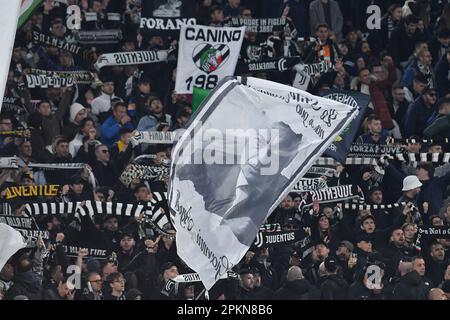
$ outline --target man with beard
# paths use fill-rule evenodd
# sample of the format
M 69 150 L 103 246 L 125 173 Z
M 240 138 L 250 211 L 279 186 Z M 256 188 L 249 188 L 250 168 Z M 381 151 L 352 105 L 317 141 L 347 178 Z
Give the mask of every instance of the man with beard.
M 444 279 L 444 274 L 446 269 L 449 264 L 448 259 L 445 258 L 445 251 L 443 245 L 437 242 L 435 242 L 430 246 L 429 251 L 429 257 L 427 260 L 426 276 L 431 280 L 433 287 L 437 287 Z
M 253 291 L 256 300 L 268 300 L 272 299 L 274 292 L 270 289 L 262 284 L 261 272 L 257 269 L 256 268 L 253 272 L 254 287 Z
M 354 260 L 355 254 L 353 254 L 354 249 L 354 245 L 350 242 L 345 240 L 340 242 L 338 247 L 336 251 L 336 255 L 337 261 L 341 268 L 344 279 L 349 283 L 353 283 L 353 277 L 354 271 L 353 266 L 354 266 L 353 262 Z
M 400 261 L 407 257 L 414 257 L 414 249 L 405 246 L 406 242 L 405 236 L 403 230 L 399 228 L 393 231 L 391 235 L 389 244 L 386 248 L 382 248 L 380 251 L 385 258 L 389 260 L 386 271 L 388 277 L 395 275 L 396 269 Z
M 286 225 L 286 223 L 290 218 L 294 218 L 295 214 L 294 197 L 290 194 L 288 194 L 282 201 L 272 214 L 268 219 L 269 223 L 278 223 L 281 225 Z

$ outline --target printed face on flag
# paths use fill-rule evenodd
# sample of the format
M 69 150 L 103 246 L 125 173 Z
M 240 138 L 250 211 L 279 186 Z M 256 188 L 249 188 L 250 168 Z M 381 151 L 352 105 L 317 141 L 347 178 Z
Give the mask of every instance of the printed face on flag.
M 185 25 L 181 28 L 180 35 L 180 40 L 175 91 L 180 94 L 187 93 L 192 93 L 194 87 L 210 90 L 214 88 L 220 80 L 227 76 L 233 75 L 234 73 L 243 39 L 245 27 L 234 28 L 228 27 L 219 28 L 196 25 Z
M 253 242 L 263 221 L 275 208 L 346 125 L 352 120 L 357 109 L 340 103 L 314 96 L 294 88 L 255 78 L 229 78 L 218 86 L 208 97 L 177 142 L 172 152 L 171 178 L 168 195 L 171 218 L 177 231 L 178 255 L 194 270 L 198 272 L 204 284 L 208 289 L 228 270 L 238 263 Z

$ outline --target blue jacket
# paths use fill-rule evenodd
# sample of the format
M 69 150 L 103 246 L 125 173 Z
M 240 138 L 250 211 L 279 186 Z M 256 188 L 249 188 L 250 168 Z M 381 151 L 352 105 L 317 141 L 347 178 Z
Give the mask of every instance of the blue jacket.
M 404 130 L 402 131 L 405 137 L 410 137 L 411 135 L 415 135 L 422 136 L 424 131 L 427 126 L 428 119 L 430 118 L 436 109 L 434 106 L 430 108 L 426 106 L 422 96 L 419 96 L 409 107 L 404 120 Z
M 101 129 L 101 139 L 102 143 L 103 143 L 109 147 L 111 147 L 114 143 L 115 142 L 119 140 L 119 132 L 122 126 L 117 122 L 115 118 L 112 115 L 102 124 Z M 134 125 L 130 122 L 123 126 L 131 130 L 134 130 Z

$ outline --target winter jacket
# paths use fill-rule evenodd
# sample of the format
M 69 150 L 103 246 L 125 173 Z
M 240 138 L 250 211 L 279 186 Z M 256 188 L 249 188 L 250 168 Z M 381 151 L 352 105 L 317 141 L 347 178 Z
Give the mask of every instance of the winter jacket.
M 321 299 L 324 300 L 346 300 L 348 297 L 348 285 L 346 281 L 341 277 L 335 274 L 331 274 L 320 279 L 320 283 Z
M 42 290 L 41 279 L 35 272 L 30 271 L 22 273 L 17 273 L 14 280 L 14 285 L 6 292 L 5 297 L 6 300 L 11 300 L 15 297 L 19 295 L 23 295 L 27 297 L 31 300 L 42 300 Z
M 424 130 L 424 137 L 427 138 L 450 138 L 450 115 L 447 115 L 439 114 L 437 118 Z
M 429 215 L 438 214 L 438 213 L 442 205 L 444 193 L 450 183 L 450 171 L 441 177 L 435 177 L 431 179 L 426 181 L 422 181 L 421 191 L 418 196 L 418 207 L 424 221 L 424 223 L 427 223 Z M 423 203 L 428 201 L 428 213 L 424 215 L 423 208 Z
M 298 279 L 300 280 L 288 281 L 280 288 L 274 293 L 273 300 L 309 300 L 313 297 L 311 293 L 313 292 L 313 286 L 305 279 Z
M 103 143 L 109 147 L 111 147 L 114 143 L 115 142 L 119 140 L 120 136 L 119 137 L 119 132 L 122 127 L 128 128 L 130 130 L 134 130 L 134 125 L 130 122 L 129 122 L 124 125 L 120 124 L 114 117 L 112 114 L 102 125 L 101 128 L 101 139 L 102 143 Z
M 395 286 L 393 291 L 392 300 L 427 300 L 430 288 L 425 284 L 417 271 L 413 271 L 401 277 L 399 282 Z
M 349 288 L 349 294 L 348 298 L 351 300 L 386 300 L 386 295 L 385 290 L 382 289 L 380 293 L 374 293 L 374 291 L 369 289 L 360 281 L 355 281 Z
M 403 128 L 402 133 L 403 131 L 404 136 L 409 137 L 413 135 L 422 136 L 424 131 L 427 126 L 427 122 L 430 117 L 435 111 L 435 106 L 428 107 L 426 106 L 422 96 L 420 96 L 410 105 L 404 120 Z

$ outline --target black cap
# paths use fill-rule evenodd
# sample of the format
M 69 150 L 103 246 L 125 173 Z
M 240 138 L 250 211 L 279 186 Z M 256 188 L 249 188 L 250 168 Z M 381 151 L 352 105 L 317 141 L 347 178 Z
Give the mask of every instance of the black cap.
M 239 275 L 249 274 L 253 274 L 253 270 L 252 270 L 249 268 L 244 268 L 239 270 Z
M 84 182 L 84 181 L 81 177 L 80 175 L 73 175 L 71 178 L 71 184 L 83 184 Z
M 427 94 L 437 94 L 437 90 L 435 88 L 428 86 L 423 90 L 422 95 Z
M 336 259 L 334 257 L 330 256 L 328 256 L 325 260 L 324 262 L 325 268 L 328 272 L 334 273 L 336 270 L 338 265 Z
M 371 220 L 375 221 L 375 219 L 373 215 L 369 214 L 368 214 L 364 216 L 361 220 L 360 224 L 362 225 L 364 222 L 365 221 L 369 219 L 373 219 Z
M 133 238 L 134 240 L 134 234 L 131 232 L 125 231 L 127 232 L 123 232 L 121 236 L 121 240 L 122 239 L 125 237 Z

